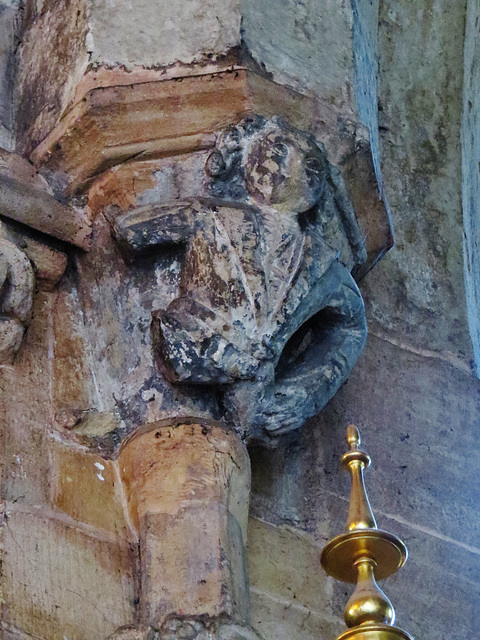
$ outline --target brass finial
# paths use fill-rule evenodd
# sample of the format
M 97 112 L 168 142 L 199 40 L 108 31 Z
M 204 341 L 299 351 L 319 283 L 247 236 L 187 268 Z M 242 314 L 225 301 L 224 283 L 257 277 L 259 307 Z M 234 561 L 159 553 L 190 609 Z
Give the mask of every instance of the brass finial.
M 341 458 L 342 466 L 351 474 L 351 488 L 350 501 L 345 533 L 333 538 L 321 552 L 321 564 L 327 573 L 339 580 L 356 584 L 355 590 L 347 604 L 344 613 L 345 620 L 349 629 L 336 640 L 413 640 L 409 634 L 394 626 L 395 612 L 390 601 L 376 583 L 376 579 L 384 579 L 399 569 L 407 560 L 407 550 L 403 542 L 396 536 L 378 529 L 368 499 L 364 483 L 363 471 L 370 465 L 371 460 L 367 453 L 359 449 L 361 439 L 357 427 L 351 424 L 347 428 L 347 443 L 351 449 Z
M 349 509 L 347 520 L 346 531 L 351 531 L 359 529 L 377 528 L 375 519 L 370 506 L 364 485 L 363 470 L 370 465 L 371 460 L 367 453 L 361 451 L 358 447 L 361 442 L 360 434 L 356 425 L 350 424 L 347 428 L 347 442 L 350 447 L 350 451 L 344 454 L 341 460 L 343 467 L 351 473 L 351 491 Z

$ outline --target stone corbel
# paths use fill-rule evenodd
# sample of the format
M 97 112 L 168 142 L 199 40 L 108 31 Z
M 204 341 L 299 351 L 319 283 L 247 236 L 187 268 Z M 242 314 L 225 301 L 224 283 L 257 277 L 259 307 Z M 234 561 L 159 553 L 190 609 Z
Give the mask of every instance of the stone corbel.
M 127 515 L 139 547 L 137 620 L 129 627 L 116 630 L 111 640 L 253 640 L 258 637 L 250 625 L 248 583 L 245 567 L 246 531 L 250 480 L 249 461 L 244 444 L 259 442 L 272 448 L 284 432 L 300 428 L 307 418 L 317 413 L 340 387 L 364 347 L 366 332 L 364 305 L 351 271 L 368 260 L 365 244 L 341 173 L 330 163 L 325 149 L 314 137 L 278 117 L 251 116 L 218 132 L 209 154 L 203 154 L 197 195 L 165 203 L 154 190 L 155 202 L 123 211 L 111 201 L 103 208 L 103 242 L 113 244 L 126 281 L 150 263 L 141 264 L 143 258 L 167 254 L 163 266 L 166 277 L 168 257 L 175 259 L 180 271 L 177 294 L 164 308 L 152 308 L 151 344 L 148 328 L 143 342 L 153 349 L 158 368 L 152 374 L 187 397 L 199 388 L 222 419 L 217 422 L 188 414 L 143 424 L 130 420 L 99 435 L 86 419 L 65 436 L 114 461 L 126 493 Z M 182 158 L 173 159 L 171 172 L 182 171 Z M 115 172 L 103 177 L 102 195 L 108 194 L 108 180 Z M 96 186 L 91 186 L 90 203 L 95 202 Z M 109 219 L 114 240 L 104 230 Z
M 113 219 L 113 231 L 120 246 L 130 260 L 143 254 L 176 250 L 181 256 L 180 292 L 167 308 L 153 311 L 152 334 L 158 365 L 163 375 L 174 385 L 205 385 L 217 388 L 225 420 L 247 441 L 273 446 L 280 435 L 297 428 L 323 408 L 345 380 L 365 344 L 366 324 L 363 301 L 350 271 L 367 261 L 365 242 L 340 172 L 329 163 L 325 149 L 314 137 L 291 126 L 285 119 L 251 116 L 221 133 L 206 163 L 206 176 L 202 195 L 176 202 L 138 207 Z

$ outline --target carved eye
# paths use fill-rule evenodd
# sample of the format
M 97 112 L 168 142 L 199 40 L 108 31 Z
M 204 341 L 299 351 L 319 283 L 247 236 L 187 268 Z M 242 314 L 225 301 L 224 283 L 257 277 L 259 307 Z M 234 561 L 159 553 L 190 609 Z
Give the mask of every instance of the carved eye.
M 288 148 L 286 144 L 282 143 L 274 143 L 272 147 L 273 156 L 274 155 L 284 158 L 288 155 Z
M 233 129 L 226 132 L 224 139 L 224 143 L 230 151 L 238 150 L 240 147 L 240 135 L 238 129 Z
M 322 172 L 322 167 L 320 161 L 315 158 L 311 157 L 305 159 L 305 167 L 307 171 L 307 172 L 312 173 L 316 175 L 320 175 Z
M 207 159 L 206 165 L 206 169 L 207 173 L 211 176 L 219 176 L 225 169 L 225 164 L 224 160 L 222 156 L 219 152 L 212 152 Z

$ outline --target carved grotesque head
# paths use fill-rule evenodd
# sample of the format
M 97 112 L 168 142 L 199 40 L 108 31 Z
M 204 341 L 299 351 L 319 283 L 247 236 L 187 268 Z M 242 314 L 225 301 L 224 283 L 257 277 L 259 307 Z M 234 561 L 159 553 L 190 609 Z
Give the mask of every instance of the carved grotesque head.
M 307 136 L 300 136 L 285 128 L 275 127 L 250 142 L 245 163 L 245 176 L 247 189 L 252 198 L 271 206 L 282 212 L 297 213 L 310 209 L 318 200 L 322 193 L 325 181 L 326 166 L 325 155 L 317 145 L 312 143 Z
M 308 133 L 300 131 L 279 118 L 250 117 L 220 134 L 215 148 L 207 160 L 205 190 L 203 196 L 127 213 L 116 221 L 115 235 L 129 253 L 170 246 L 177 247 L 182 259 L 179 292 L 167 307 L 153 312 L 152 332 L 158 367 L 169 381 L 186 389 L 199 384 L 219 398 L 219 414 L 246 440 L 274 444 L 279 434 L 301 427 L 305 419 L 319 412 L 344 382 L 364 346 L 366 330 L 364 304 L 350 271 L 365 258 L 363 239 L 339 171 L 330 165 L 324 147 Z
M 266 119 L 259 117 L 252 117 L 229 129 L 219 139 L 216 151 L 211 154 L 207 162 L 207 171 L 213 177 L 212 192 L 216 195 L 237 199 L 248 199 L 272 207 L 281 212 L 290 213 L 298 213 L 308 210 L 319 200 L 324 187 L 327 170 L 326 154 L 324 148 L 310 135 L 295 129 L 279 118 Z

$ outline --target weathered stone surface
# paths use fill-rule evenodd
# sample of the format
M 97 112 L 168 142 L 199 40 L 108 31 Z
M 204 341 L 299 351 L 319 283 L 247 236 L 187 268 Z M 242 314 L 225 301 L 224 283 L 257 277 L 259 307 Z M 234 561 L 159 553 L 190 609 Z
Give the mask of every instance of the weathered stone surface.
M 344 102 L 349 86 L 353 86 L 354 68 L 352 40 L 351 34 L 353 19 L 350 3 L 339 3 L 335 0 L 327 0 L 320 5 L 305 2 L 300 5 L 293 0 L 289 0 L 280 4 L 270 0 L 246 0 L 244 10 L 244 38 L 251 53 L 281 83 L 313 89 L 317 95 L 335 97 L 339 103 Z M 312 73 L 312 68 L 321 69 L 321 73 Z
M 172 81 L 139 83 L 135 85 L 100 88 L 90 91 L 63 119 L 58 126 L 34 151 L 31 157 L 37 166 L 45 165 L 45 169 L 52 173 L 60 187 L 68 187 L 70 194 L 83 187 L 88 179 L 110 167 L 134 157 L 155 157 L 180 153 L 210 146 L 211 141 L 206 134 L 242 116 L 246 112 L 245 71 L 238 72 L 218 73 L 198 78 L 187 77 Z
M 266 640 L 290 640 L 294 638 L 298 640 L 317 640 L 321 638 L 329 639 L 334 638 L 345 630 L 340 621 L 329 619 L 329 611 L 322 615 L 318 615 L 307 608 L 296 605 L 295 601 L 283 600 L 268 594 L 252 592 L 252 617 L 253 623 Z
M 312 536 L 287 525 L 276 526 L 254 518 L 249 519 L 249 570 L 250 586 L 255 598 L 256 594 L 263 594 L 307 609 L 320 616 L 333 609 L 333 584 L 323 572 L 318 570 L 321 547 Z
M 41 176 L 30 162 L 17 153 L 8 151 L 0 148 L 0 174 L 11 178 L 21 183 L 52 195 L 53 192 L 45 178 Z
M 107 640 L 175 640 L 179 638 L 186 640 L 259 640 L 260 636 L 254 630 L 247 627 L 231 624 L 221 621 L 204 617 L 198 618 L 191 618 L 177 615 L 168 619 L 159 630 L 149 629 L 125 628 L 111 635 Z
M 182 637 L 183 624 L 193 624 L 192 637 L 210 638 L 210 627 L 225 624 L 249 625 L 249 604 L 245 560 L 245 547 L 250 481 L 250 467 L 247 453 L 238 437 L 232 431 L 227 432 L 221 426 L 198 420 L 183 421 L 179 419 L 155 424 L 140 430 L 128 439 L 120 452 L 118 463 L 125 488 L 131 520 L 138 532 L 140 541 L 140 624 L 159 632 L 158 638 Z M 226 630 L 224 635 L 215 633 L 213 637 L 228 637 Z M 249 632 L 239 637 L 249 638 L 254 635 Z M 170 628 L 175 619 L 181 625 Z
M 47 0 L 40 5 L 31 2 L 25 16 L 19 59 L 18 85 L 19 89 L 19 132 L 23 151 L 31 151 L 55 126 L 69 104 L 77 100 L 76 89 L 89 66 L 93 65 L 93 73 L 114 67 L 136 72 L 146 67 L 156 69 L 178 63 L 206 62 L 228 53 L 230 49 L 240 44 L 240 0 L 214 0 L 202 1 L 180 0 L 173 5 L 168 2 L 136 2 L 134 11 L 129 2 L 122 0 L 108 1 L 100 0 Z
M 136 209 L 114 220 L 114 232 L 121 246 L 134 255 L 173 246 L 186 245 L 179 295 L 169 306 L 153 315 L 153 335 L 163 372 L 173 383 L 233 385 L 224 389 L 223 404 L 228 421 L 248 440 L 260 440 L 271 444 L 280 433 L 300 427 L 305 420 L 325 405 L 345 379 L 363 346 L 365 331 L 362 301 L 348 270 L 366 259 L 363 241 L 341 177 L 328 164 L 324 150 L 310 137 L 277 119 L 251 118 L 224 133 L 206 163 L 210 179 L 207 191 L 218 199 L 204 199 Z
M 87 525 L 97 530 L 106 531 L 121 539 L 134 539 L 134 533 L 129 529 L 124 511 L 124 499 L 122 483 L 115 463 L 88 452 L 83 448 L 61 440 L 56 436 L 48 438 L 48 443 L 50 470 L 50 497 L 52 505 L 69 516 L 74 520 Z
M 0 220 L 0 233 L 2 237 L 12 242 L 22 249 L 34 266 L 38 287 L 46 289 L 53 289 L 65 271 L 67 260 L 66 256 L 47 235 L 35 233 L 34 229 L 64 240 L 78 241 L 78 233 L 70 236 L 79 217 L 75 210 L 63 206 L 51 196 L 51 191 L 45 179 L 39 175 L 31 164 L 19 155 L 0 149 Z M 87 235 L 91 229 L 87 226 Z
M 308 640 L 316 638 L 335 638 L 343 630 L 340 612 L 343 606 L 334 591 L 334 582 L 319 569 L 320 546 L 313 537 L 292 526 L 276 526 L 254 518 L 249 519 L 249 570 L 253 623 L 266 639 L 280 638 L 287 640 L 293 637 Z
M 121 65 L 129 69 L 137 65 L 148 67 L 162 66 L 166 67 L 176 62 L 189 63 L 222 55 L 240 43 L 240 34 L 241 4 L 239 0 L 179 0 L 174 4 L 164 0 L 154 3 L 142 0 L 136 3 L 134 13 L 129 2 L 125 0 L 116 0 L 112 3 L 104 0 L 93 0 L 90 10 L 89 31 L 87 46 L 91 54 L 91 62 L 97 65 L 102 64 L 106 66 Z
M 367 276 L 363 290 L 369 310 L 369 327 L 371 332 L 421 352 L 433 352 L 469 369 L 472 352 L 467 326 L 462 248 L 461 195 L 462 184 L 461 171 L 460 127 L 462 103 L 463 57 L 466 2 L 435 1 L 428 3 L 382 2 L 380 8 L 380 58 L 379 67 L 381 144 L 385 190 L 391 206 L 397 244 L 371 277 Z
M 22 40 L 18 58 L 18 70 L 16 82 L 18 95 L 17 123 L 21 154 L 28 152 L 41 141 L 58 120 L 74 95 L 76 86 L 87 66 L 89 57 L 86 48 L 86 38 L 88 30 L 87 0 L 48 0 L 41 3 L 31 2 L 27 4 L 27 9 L 23 24 Z
M 327 113 L 317 98 L 309 98 L 272 82 L 251 71 L 242 64 L 233 64 L 227 71 L 221 65 L 208 75 L 202 70 L 195 75 L 193 70 L 179 69 L 185 76 L 160 78 L 123 75 L 117 71 L 102 75 L 79 85 L 77 102 L 59 124 L 33 152 L 32 158 L 62 194 L 65 189 L 70 193 L 84 190 L 93 177 L 112 166 L 132 160 L 122 173 L 127 186 L 130 182 L 128 172 L 144 171 L 144 160 L 175 154 L 193 153 L 200 148 L 210 148 L 214 143 L 213 131 L 254 112 L 267 116 L 281 114 L 301 129 L 313 129 L 318 139 L 325 143 L 331 161 L 345 167 L 344 174 L 348 175 L 347 189 L 355 199 L 356 215 L 365 221 L 367 245 L 370 266 L 391 246 L 390 223 L 381 199 L 369 153 L 368 141 L 358 128 L 339 125 L 337 112 Z M 91 216 L 96 209 L 88 208 Z M 363 153 L 358 154 L 358 145 Z
M 348 138 L 348 133 L 353 132 L 361 146 L 369 148 L 381 197 L 383 193 L 378 134 L 377 97 L 377 56 L 378 0 L 354 0 L 350 2 L 339 2 L 335 0 L 323 0 L 319 3 L 288 0 L 279 5 L 273 0 L 245 0 L 243 8 L 243 24 L 244 40 L 253 58 L 268 71 L 276 82 L 295 87 L 300 93 L 314 95 L 318 101 L 315 133 L 319 135 L 327 127 L 327 137 Z M 327 141 L 322 138 L 328 149 Z
M 446 539 L 432 530 L 426 531 L 402 522 L 382 516 L 382 528 L 394 529 L 407 544 L 409 551 L 409 559 L 403 569 L 382 584 L 395 606 L 398 618 L 397 624 L 409 631 L 414 638 L 422 637 L 431 640 L 447 636 L 455 640 L 461 640 L 475 633 L 477 622 L 477 606 L 480 589 L 480 549 L 477 543 L 474 547 L 464 547 L 453 540 Z
M 8 604 L 2 606 L 3 621 L 8 625 L 19 628 L 31 637 L 52 640 L 63 640 L 66 636 L 71 640 L 102 640 L 117 627 L 131 622 L 133 617 L 134 583 L 131 578 L 134 556 L 128 545 L 93 535 L 89 532 L 76 528 L 74 521 L 59 518 L 47 510 L 22 510 L 15 506 L 7 506 L 6 519 L 3 536 L 4 553 L 3 564 L 3 580 L 5 597 Z
M 480 377 L 480 265 L 478 249 L 480 241 L 480 226 L 478 220 L 478 204 L 480 197 L 480 29 L 480 8 L 475 0 L 468 0 L 467 7 L 464 59 L 465 67 L 463 87 L 462 148 L 462 193 L 464 240 L 464 266 L 468 321 L 473 346 L 477 376 Z
M 78 293 L 67 277 L 57 291 L 56 302 L 52 320 L 53 336 L 53 357 L 52 401 L 56 422 L 63 427 L 73 429 L 95 404 L 95 377 L 92 373 L 92 366 L 81 309 L 78 308 Z
M 14 58 L 15 44 L 15 40 L 18 30 L 18 12 L 19 4 L 18 0 L 2 0 L 0 3 L 0 147 L 9 150 L 13 149 L 14 143 L 14 80 L 15 62 Z
M 43 447 L 44 431 L 51 418 L 51 362 L 50 358 L 51 348 L 50 314 L 54 303 L 54 294 L 42 293 L 35 295 L 33 319 L 16 359 L 14 367 L 0 367 L 0 415 L 2 423 L 2 497 L 7 501 L 30 504 L 48 504 L 48 458 L 44 455 L 39 456 L 39 451 L 46 451 Z
M 475 449 L 477 416 L 479 409 L 479 381 L 437 358 L 425 358 L 370 336 L 367 346 L 348 381 L 315 421 L 305 427 L 300 438 L 289 438 L 274 452 L 252 450 L 252 515 L 278 525 L 284 524 L 311 532 L 313 539 L 322 544 L 343 529 L 347 514 L 349 481 L 338 462 L 344 448 L 339 429 L 353 420 L 357 420 L 375 465 L 365 473 L 369 496 L 380 527 L 398 534 L 406 541 L 410 554 L 406 567 L 382 585 L 397 610 L 399 624 L 414 635 L 434 640 L 448 629 L 450 636 L 460 640 L 475 627 L 473 612 L 477 607 L 480 569 L 479 552 L 478 485 L 467 480 L 478 476 L 480 463 L 470 452 Z M 320 615 L 324 621 L 338 611 L 338 619 L 351 591 L 350 587 L 331 582 L 334 594 L 327 610 Z M 265 623 L 272 630 L 279 613 L 272 602 L 270 612 L 261 604 Z M 285 592 L 275 590 L 270 598 L 285 598 Z
M 64 273 L 67 266 L 68 259 L 66 253 L 57 249 L 46 237 L 36 233 L 23 225 L 19 225 L 7 219 L 0 220 L 0 237 L 13 243 L 25 254 L 32 264 L 34 269 L 36 286 L 39 290 L 52 291 L 58 283 Z
M 0 360 L 0 364 L 11 364 L 20 346 L 26 329 L 31 319 L 35 279 L 32 266 L 25 254 L 10 241 L 0 238 Z
M 31 187 L 7 175 L 0 173 L 0 214 L 59 239 L 71 243 L 84 249 L 89 249 L 91 226 L 82 214 L 70 207 L 63 205 L 47 193 Z
M 365 245 L 367 252 L 367 260 L 362 264 L 354 267 L 353 274 L 357 282 L 361 280 L 392 247 L 394 243 L 392 226 L 384 200 L 380 196 L 379 185 L 375 177 L 376 173 L 373 169 L 371 151 L 368 145 L 363 144 L 358 146 L 355 152 L 345 159 L 342 169 L 342 173 L 348 188 L 348 193 L 361 230 L 365 238 Z

